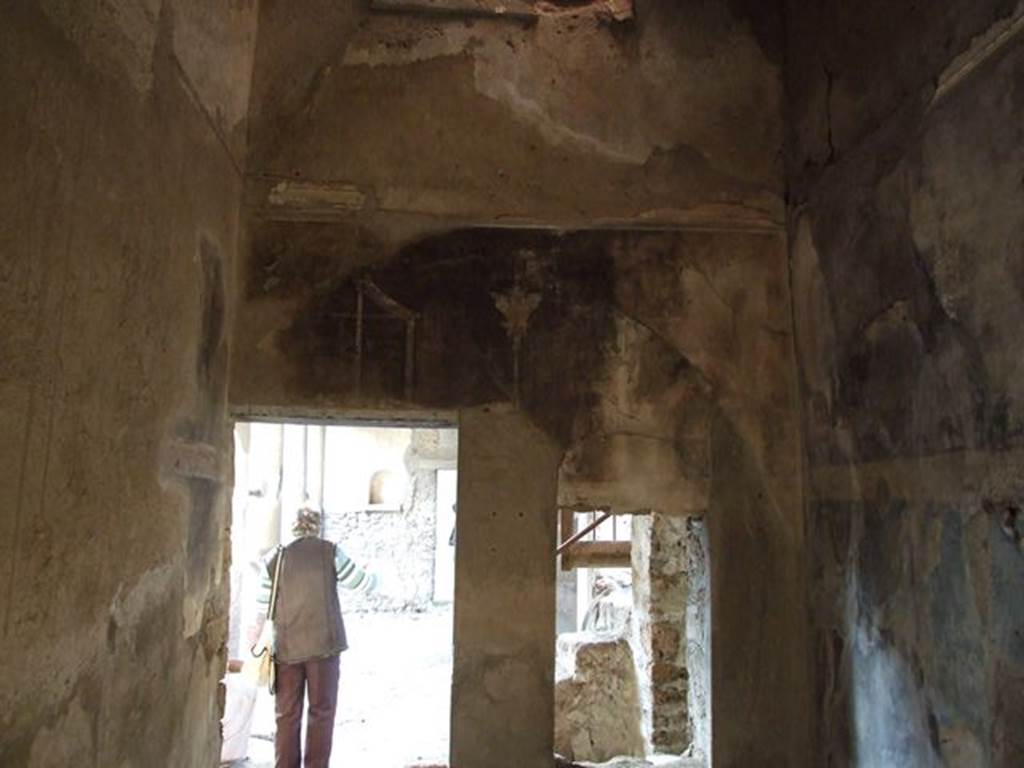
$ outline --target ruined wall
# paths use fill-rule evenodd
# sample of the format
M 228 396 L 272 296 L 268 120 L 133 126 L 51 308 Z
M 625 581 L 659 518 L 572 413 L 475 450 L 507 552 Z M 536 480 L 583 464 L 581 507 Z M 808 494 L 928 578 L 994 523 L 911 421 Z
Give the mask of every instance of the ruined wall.
M 782 17 L 777 3 L 637 0 L 633 19 L 619 22 L 577 6 L 523 23 L 475 16 L 374 13 L 367 2 L 263 2 L 252 98 L 248 198 L 252 238 L 236 332 L 232 404 L 241 413 L 363 411 L 449 413 L 494 402 L 512 403 L 563 450 L 557 501 L 714 516 L 710 548 L 725 553 L 712 577 L 713 614 L 724 630 L 711 636 L 724 720 L 714 758 L 726 767 L 765 758 L 790 765 L 806 764 L 806 603 L 798 433 L 784 234 L 782 143 Z M 686 230 L 654 234 L 641 229 Z
M 328 428 L 328 459 L 336 488 L 350 483 L 362 490 L 361 504 L 332 503 L 331 493 L 325 497 L 325 534 L 328 539 L 339 542 L 349 556 L 382 578 L 382 589 L 372 594 L 340 592 L 343 611 L 398 610 L 428 610 L 433 604 L 436 538 L 437 472 L 433 469 L 419 467 L 413 446 L 439 442 L 438 430 L 386 430 L 395 434 L 385 451 L 380 440 L 375 447 L 368 439 L 342 440 L 342 436 L 332 445 L 332 429 Z M 396 457 L 403 474 L 408 466 L 406 490 L 400 508 L 383 511 L 369 509 L 366 501 L 369 473 L 352 472 L 350 468 L 361 464 L 359 450 L 380 468 L 383 456 L 399 449 Z
M 635 518 L 632 529 L 632 562 L 634 606 L 632 618 L 636 657 L 642 695 L 644 737 L 657 753 L 682 754 L 690 747 L 692 740 L 687 703 L 690 686 L 686 654 L 688 589 L 685 557 L 687 518 L 672 517 L 656 512 Z
M 634 18 L 620 23 L 578 7 L 525 22 L 470 16 L 372 12 L 367 2 L 327 0 L 264 1 L 253 92 L 250 204 L 263 218 L 357 219 L 371 235 L 391 243 L 439 223 L 580 225 L 642 223 L 776 227 L 782 226 L 781 18 L 775 5 L 747 1 L 637 0 Z
M 623 634 L 607 633 L 573 632 L 559 635 L 556 656 L 555 713 L 554 746 L 557 754 L 569 760 L 601 763 L 623 756 L 643 757 L 648 751 L 641 729 L 642 711 L 636 664 L 629 639 Z
M 302 238 L 310 226 L 295 223 L 281 229 L 285 250 L 254 248 L 247 271 L 248 307 L 241 313 L 236 338 L 236 365 L 248 374 L 233 381 L 235 408 L 261 414 L 287 402 L 315 410 L 451 411 L 497 401 L 514 402 L 564 450 L 560 487 L 561 501 L 709 516 L 717 521 L 710 531 L 712 553 L 722 551 L 712 578 L 713 615 L 723 631 L 713 635 L 717 702 L 721 702 L 722 764 L 739 765 L 763 751 L 769 733 L 774 757 L 802 765 L 808 737 L 803 731 L 806 681 L 803 629 L 806 625 L 798 441 L 784 239 L 774 234 L 582 232 L 561 235 L 538 231 L 468 229 L 417 241 L 375 268 L 359 269 L 341 253 L 320 251 L 325 224 L 313 244 Z M 415 329 L 376 307 L 375 290 L 415 318 Z M 302 270 L 316 258 L 336 277 L 310 286 Z M 727 715 L 738 708 L 764 713 L 763 728 Z M 359 292 L 365 309 L 362 341 L 357 343 Z M 342 225 L 331 225 L 339 243 L 346 242 Z
M 926 11 L 912 2 L 790 4 L 789 70 L 793 112 L 791 236 L 793 289 L 809 471 L 808 518 L 813 604 L 817 765 L 1012 766 L 1024 762 L 1024 743 L 1019 726 L 1024 710 L 1024 553 L 1019 546 L 1024 406 L 1019 335 L 1024 315 L 1024 18 L 1015 2 L 950 2 Z
M 219 696 L 227 613 L 225 456 L 230 453 L 224 418 L 228 356 L 226 329 L 231 309 L 248 81 L 256 27 L 255 4 L 109 0 L 97 3 L 5 3 L 0 10 L 0 154 L 0 432 L 5 436 L 0 459 L 6 470 L 0 483 L 0 671 L 0 764 L 7 766 L 198 766 L 215 764 L 219 750 Z
M 710 599 L 706 531 L 703 520 L 693 517 L 673 517 L 655 513 L 634 518 L 632 536 L 633 610 L 631 615 L 632 639 L 638 669 L 645 739 L 656 753 L 685 754 L 705 765 L 711 753 Z M 723 557 L 729 557 L 727 546 Z

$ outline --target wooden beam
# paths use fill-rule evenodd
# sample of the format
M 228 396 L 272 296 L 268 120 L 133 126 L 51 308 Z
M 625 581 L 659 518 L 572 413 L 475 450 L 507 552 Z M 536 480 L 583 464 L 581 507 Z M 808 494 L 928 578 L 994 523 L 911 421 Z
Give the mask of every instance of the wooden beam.
M 575 531 L 575 513 L 573 509 L 565 507 L 561 507 L 559 511 L 560 522 L 559 527 L 559 541 L 564 541 L 571 537 Z M 571 568 L 567 563 L 566 558 L 562 556 L 561 563 L 562 570 L 571 570 Z
M 632 544 L 627 541 L 600 541 L 598 542 L 578 542 L 562 554 L 562 569 L 569 570 L 580 567 L 630 567 Z

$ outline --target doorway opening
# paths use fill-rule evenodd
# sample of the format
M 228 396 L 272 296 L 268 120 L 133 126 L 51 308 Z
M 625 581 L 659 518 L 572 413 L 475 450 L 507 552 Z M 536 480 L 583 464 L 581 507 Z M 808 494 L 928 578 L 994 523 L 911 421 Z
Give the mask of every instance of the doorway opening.
M 709 663 L 705 650 L 709 645 L 710 623 L 706 535 L 702 519 L 643 510 L 627 513 L 604 509 L 560 509 L 556 614 L 555 747 L 559 765 L 611 765 L 618 760 L 648 760 L 647 764 L 676 768 L 707 768 L 710 749 Z
M 233 498 L 231 589 L 223 758 L 227 765 L 266 768 L 274 763 L 274 698 L 264 689 L 256 689 L 241 668 L 256 634 L 260 611 L 259 595 L 269 555 L 293 540 L 292 527 L 300 510 L 308 508 L 322 512 L 324 538 L 337 544 L 366 578 L 340 578 L 338 592 L 350 649 L 341 654 L 339 691 L 331 766 L 372 765 L 381 768 L 448 765 L 452 663 L 457 465 L 457 429 L 360 426 L 308 423 L 238 422 L 235 432 L 235 486 Z

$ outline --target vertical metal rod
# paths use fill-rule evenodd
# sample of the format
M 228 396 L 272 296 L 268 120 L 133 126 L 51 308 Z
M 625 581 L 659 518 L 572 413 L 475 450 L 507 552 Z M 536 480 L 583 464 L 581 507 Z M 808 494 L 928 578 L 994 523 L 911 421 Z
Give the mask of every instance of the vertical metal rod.
M 309 434 L 308 425 L 303 424 L 303 432 L 303 506 L 307 505 L 309 501 L 309 484 L 308 480 L 309 464 Z
M 361 394 L 363 337 L 364 305 L 364 298 L 362 286 L 357 283 L 357 297 L 356 318 L 354 376 L 356 395 Z
M 520 360 L 521 336 L 515 335 L 513 338 L 513 398 L 514 406 L 518 409 L 520 405 L 520 395 L 519 376 Z
M 326 443 L 327 426 L 322 424 L 319 428 L 321 433 L 320 442 L 320 453 L 319 506 L 321 511 L 324 511 L 325 501 L 324 496 L 325 490 Z
M 404 393 L 406 401 L 411 401 L 413 393 L 414 371 L 415 337 L 416 323 L 414 318 L 407 321 L 406 338 L 406 347 Z
M 560 554 L 577 542 L 584 538 L 589 534 L 593 537 L 594 529 L 605 521 L 608 517 L 612 516 L 613 512 L 608 511 L 603 513 L 600 518 L 596 517 L 596 512 L 591 513 L 595 519 L 587 526 L 583 529 L 575 533 L 558 547 L 557 553 Z
M 284 487 L 284 454 L 285 426 L 282 422 L 278 426 L 274 436 L 274 467 L 276 471 L 275 486 L 272 490 L 272 502 L 271 506 L 272 516 L 277 518 L 270 521 L 273 528 L 273 540 L 268 543 L 275 546 L 279 545 L 285 540 L 286 524 L 284 519 L 282 494 Z

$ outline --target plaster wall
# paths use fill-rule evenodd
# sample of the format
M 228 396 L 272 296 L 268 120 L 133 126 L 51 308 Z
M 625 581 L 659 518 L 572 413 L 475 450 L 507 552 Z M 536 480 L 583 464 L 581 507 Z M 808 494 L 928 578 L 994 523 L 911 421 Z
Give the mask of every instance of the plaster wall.
M 223 673 L 227 607 L 226 539 L 230 436 L 224 427 L 229 323 L 239 217 L 245 109 L 256 26 L 256 4 L 106 1 L 97 3 L 5 3 L 0 10 L 0 170 L 0 357 L 0 461 L 6 469 L 0 482 L 0 672 L 0 764 L 35 768 L 64 766 L 213 765 L 220 751 L 218 682 Z
M 573 226 L 628 223 L 773 228 L 782 227 L 781 16 L 777 5 L 745 1 L 639 0 L 631 21 L 614 22 L 583 8 L 545 15 L 531 23 L 468 16 L 373 12 L 365 2 L 327 0 L 264 1 L 252 99 L 249 205 L 264 219 L 358 220 L 372 237 L 393 245 L 418 232 L 465 223 Z
M 263 2 L 250 112 L 249 172 L 246 197 L 251 239 L 235 333 L 231 403 L 241 413 L 305 412 L 448 413 L 508 402 L 563 451 L 556 504 L 608 505 L 623 509 L 656 509 L 668 515 L 719 515 L 708 536 L 726 586 L 712 591 L 713 613 L 724 629 L 709 640 L 723 651 L 714 684 L 732 724 L 714 755 L 725 765 L 748 765 L 768 742 L 780 764 L 807 764 L 806 600 L 798 427 L 782 197 L 782 16 L 776 3 L 637 0 L 634 20 L 615 23 L 586 11 L 547 15 L 529 24 L 493 19 L 374 13 L 365 2 Z M 414 333 L 387 308 L 367 299 L 365 279 L 415 318 Z M 539 548 L 528 555 L 537 574 L 547 573 L 549 554 Z M 548 692 L 537 690 L 528 707 L 549 708 Z M 370 308 L 357 343 L 358 302 Z M 732 558 L 734 537 L 746 543 Z
M 556 516 L 551 513 L 557 493 L 558 446 L 522 413 L 502 404 L 463 411 L 460 417 L 457 535 L 460 553 L 456 563 L 454 623 L 454 667 L 452 685 L 451 762 L 463 768 L 487 768 L 497 760 L 510 765 L 547 766 L 553 761 L 555 581 Z
M 823 765 L 1012 766 L 1024 761 L 1019 723 L 1024 712 L 1024 602 L 1019 586 L 1024 575 L 1019 519 L 1024 418 L 1019 332 L 1024 316 L 1024 202 L 1020 170 L 1024 162 L 1024 9 L 1012 2 L 952 2 L 924 13 L 914 3 L 790 4 L 790 85 L 793 112 L 791 242 L 794 307 L 808 469 L 807 514 L 813 613 L 817 763 Z
M 511 402 L 562 449 L 557 503 L 663 510 L 666 515 L 708 515 L 712 568 L 712 615 L 723 630 L 711 633 L 715 701 L 722 701 L 721 758 L 725 765 L 742 765 L 771 743 L 777 758 L 803 765 L 807 747 L 806 605 L 798 427 L 789 316 L 785 241 L 780 235 L 740 233 L 551 232 L 471 229 L 423 239 L 365 269 L 339 251 L 325 253 L 301 236 L 308 226 L 291 222 L 271 260 L 256 247 L 247 269 L 248 298 L 236 328 L 236 367 L 248 373 L 233 380 L 233 398 L 241 411 L 269 412 L 282 403 L 302 404 L 313 411 L 455 411 L 497 401 Z M 366 327 L 361 347 L 354 342 L 355 281 L 368 280 L 417 317 L 411 358 L 402 325 Z M 324 259 L 335 279 L 313 282 L 303 273 L 311 259 Z M 536 568 L 547 568 L 548 552 L 532 552 Z M 727 714 L 738 710 L 756 714 L 740 720 Z M 330 225 L 342 244 L 346 228 Z
M 690 738 L 690 753 L 698 758 L 705 759 L 711 752 L 711 716 L 712 684 L 710 663 L 711 653 L 711 604 L 709 562 L 709 544 L 704 520 L 688 518 L 684 535 L 685 565 L 687 584 L 687 600 L 685 622 L 686 665 L 688 676 L 687 698 Z M 809 695 L 809 691 L 803 695 L 805 703 Z

